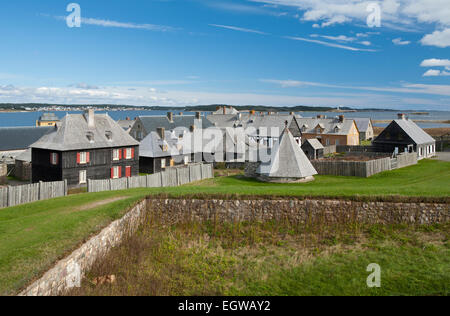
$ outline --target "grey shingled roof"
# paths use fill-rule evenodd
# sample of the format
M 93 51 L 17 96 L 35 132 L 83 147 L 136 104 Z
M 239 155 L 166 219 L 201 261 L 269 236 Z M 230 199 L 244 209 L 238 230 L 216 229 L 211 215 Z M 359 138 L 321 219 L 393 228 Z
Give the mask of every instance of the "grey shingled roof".
M 318 150 L 320 149 L 324 149 L 324 146 L 316 139 L 306 139 L 305 143 L 306 142 L 308 142 L 310 144 L 313 149 Z
M 288 126 L 290 126 L 292 122 L 296 117 L 292 115 L 284 114 L 277 114 L 265 115 L 245 113 L 243 113 L 236 115 L 210 115 L 206 118 L 216 126 L 220 128 L 225 128 L 242 127 L 245 129 L 249 128 L 253 128 L 256 130 L 260 130 L 259 136 L 268 136 L 271 132 L 271 128 L 278 127 L 279 135 L 277 137 L 282 134 L 286 126 L 286 121 L 288 122 Z
M 221 108 L 215 111 L 217 112 L 213 112 L 213 114 L 220 115 L 224 115 L 230 114 L 234 115 L 239 113 L 239 111 L 232 107 L 225 107 L 225 114 L 224 111 L 224 107 L 219 107 Z
M 131 129 L 132 125 L 133 126 L 135 122 L 134 120 L 118 120 L 117 122 L 123 129 L 127 131 L 127 130 Z
M 278 148 L 275 149 L 275 153 L 272 157 L 271 161 L 266 163 L 262 163 L 258 169 L 258 173 L 269 177 L 280 178 L 292 178 L 299 179 L 309 177 L 317 174 L 317 172 L 303 151 L 295 140 L 291 132 L 287 129 L 285 129 L 281 137 L 281 141 Z
M 363 133 L 367 132 L 369 128 L 371 120 L 370 118 L 353 118 L 353 119 L 355 122 L 359 131 Z
M 341 123 L 338 118 L 324 118 L 320 119 L 316 118 L 301 118 L 297 117 L 297 121 L 302 132 L 303 133 L 312 134 L 316 134 L 315 130 L 317 126 L 324 128 L 323 134 L 344 135 L 348 135 L 353 125 L 354 121 L 353 119 L 346 119 Z M 338 129 L 336 130 L 336 126 Z M 302 128 L 305 127 L 305 129 Z
M 21 154 L 16 157 L 16 160 L 27 162 L 31 162 L 32 158 L 32 153 L 30 148 L 29 148 Z
M 53 127 L 53 131 L 45 135 L 29 147 L 36 148 L 64 151 L 102 148 L 135 146 L 140 144 L 135 140 L 126 132 L 107 114 L 95 114 L 95 128 L 90 128 L 84 114 L 67 114 L 56 127 Z M 94 137 L 92 142 L 87 138 L 89 132 Z M 109 131 L 113 137 L 109 141 L 106 135 Z
M 55 129 L 55 127 L 2 127 L 0 130 L 0 151 L 22 150 L 30 147 L 30 145 L 39 140 L 43 136 L 51 131 Z
M 184 154 L 189 154 L 193 152 L 192 143 L 193 136 L 194 134 L 190 132 L 183 133 L 183 134 L 172 131 L 173 132 L 166 131 L 164 139 L 163 140 L 157 132 L 151 132 L 141 141 L 140 146 L 140 156 L 154 158 L 161 157 L 176 156 Z M 166 146 L 168 150 L 163 150 L 164 146 Z M 178 137 L 182 134 L 182 138 Z
M 401 127 L 405 132 L 415 143 L 420 145 L 421 144 L 434 143 L 435 141 L 432 137 L 411 120 L 403 119 L 398 119 L 393 121 Z
M 142 123 L 143 127 L 147 133 L 158 130 L 156 128 L 163 128 L 167 131 L 173 130 L 178 127 L 183 127 L 187 129 L 194 125 L 197 128 L 208 128 L 214 126 L 211 122 L 204 118 L 199 122 L 194 115 L 173 115 L 173 122 L 170 122 L 167 116 L 139 116 L 138 118 Z
M 55 115 L 57 114 L 51 113 L 43 113 L 41 117 L 40 116 L 39 121 L 44 121 L 42 122 L 49 121 L 57 121 L 61 120 Z

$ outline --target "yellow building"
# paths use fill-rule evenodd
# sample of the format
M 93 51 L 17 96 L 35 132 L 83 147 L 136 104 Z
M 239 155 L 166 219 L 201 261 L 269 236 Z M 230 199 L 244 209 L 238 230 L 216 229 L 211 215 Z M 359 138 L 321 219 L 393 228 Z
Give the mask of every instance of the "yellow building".
M 59 119 L 54 113 L 44 113 L 36 122 L 36 126 L 40 127 L 43 126 L 54 126 L 61 121 Z

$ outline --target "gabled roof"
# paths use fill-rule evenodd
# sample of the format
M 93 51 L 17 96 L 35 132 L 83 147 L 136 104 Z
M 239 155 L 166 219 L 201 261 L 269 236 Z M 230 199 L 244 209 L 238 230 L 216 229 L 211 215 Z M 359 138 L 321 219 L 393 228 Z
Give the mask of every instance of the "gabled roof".
M 260 130 L 259 136 L 269 136 L 271 133 L 271 128 L 278 128 L 279 135 L 275 135 L 278 137 L 282 134 L 286 126 L 286 121 L 289 127 L 294 119 L 295 121 L 296 119 L 295 115 L 281 114 L 277 114 L 265 115 L 246 113 L 241 113 L 237 115 L 209 115 L 207 118 L 217 127 L 222 128 L 226 128 L 243 127 L 244 129 L 251 128 L 255 128 L 255 135 L 257 130 Z
M 403 119 L 398 119 L 393 121 L 417 144 L 421 144 L 432 143 L 436 141 L 428 134 L 416 124 L 411 120 Z
M 313 149 L 317 150 L 321 149 L 324 149 L 324 146 L 316 139 L 306 139 L 305 143 L 309 143 Z
M 127 131 L 128 130 L 134 125 L 135 121 L 133 120 L 118 120 L 117 122 L 123 129 Z
M 16 157 L 15 159 L 19 161 L 27 162 L 31 162 L 32 158 L 32 155 L 30 147 L 29 149 L 28 149 Z
M 215 115 L 225 115 L 230 114 L 234 115 L 239 113 L 240 112 L 233 107 L 222 106 L 224 107 L 220 107 L 216 110 L 217 111 L 212 113 Z M 225 110 L 225 114 L 224 112 Z
M 294 178 L 299 179 L 309 177 L 317 174 L 317 172 L 303 151 L 295 140 L 291 132 L 287 129 L 285 129 L 281 137 L 281 141 L 272 158 L 270 162 L 262 163 L 258 169 L 257 173 L 268 177 L 281 178 Z
M 301 118 L 297 117 L 297 121 L 300 127 L 301 128 L 305 127 L 305 130 L 302 129 L 302 133 L 311 134 L 316 134 L 315 129 L 319 126 L 324 129 L 323 134 L 343 135 L 347 135 L 349 134 L 354 123 L 354 119 L 345 119 L 341 123 L 338 118 Z M 335 127 L 338 126 L 338 129 Z
M 51 113 L 43 113 L 41 117 L 40 116 L 39 121 L 44 121 L 42 122 L 49 121 L 59 121 L 59 118 L 55 115 L 57 114 Z
M 36 148 L 62 151 L 79 150 L 101 148 L 136 146 L 140 144 L 135 140 L 126 132 L 107 114 L 94 114 L 94 127 L 89 127 L 86 115 L 80 114 L 67 114 L 57 126 L 53 127 L 53 131 L 45 135 L 29 147 Z M 111 136 L 110 140 L 107 135 Z
M 369 118 L 353 118 L 353 119 L 355 122 L 359 131 L 364 133 L 368 131 L 371 121 L 371 119 Z
M 51 131 L 55 129 L 55 127 L 2 127 L 0 130 L 0 151 L 4 151 L 21 150 L 29 148 L 31 144 L 32 144 L 38 140 L 43 136 Z
M 183 127 L 188 129 L 192 126 L 203 129 L 208 128 L 214 126 L 211 122 L 206 119 L 196 120 L 195 115 L 173 115 L 173 122 L 169 121 L 168 116 L 139 116 L 138 118 L 141 122 L 146 132 L 149 133 L 158 129 L 156 128 L 163 128 L 167 131 L 173 130 L 178 127 Z
M 194 134 L 190 132 L 182 133 L 178 133 L 174 131 L 172 132 L 165 132 L 164 140 L 157 132 L 151 132 L 141 141 L 140 146 L 140 157 L 147 157 L 154 158 L 163 157 L 176 156 L 184 154 L 189 154 L 193 152 L 192 143 Z

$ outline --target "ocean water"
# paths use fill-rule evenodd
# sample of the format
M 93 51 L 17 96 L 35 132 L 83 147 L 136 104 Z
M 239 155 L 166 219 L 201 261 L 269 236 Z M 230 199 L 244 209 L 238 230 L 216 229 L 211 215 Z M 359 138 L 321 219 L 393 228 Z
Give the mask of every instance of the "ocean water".
M 43 113 L 44 112 L 0 112 L 0 127 L 29 126 L 35 126 L 36 122 Z M 153 116 L 162 115 L 166 115 L 167 111 L 112 111 L 108 112 L 97 112 L 100 113 L 108 113 L 113 119 L 117 120 L 129 118 L 133 119 L 138 116 L 148 115 Z M 397 118 L 397 112 L 351 112 L 347 113 L 343 113 L 346 117 L 353 118 L 367 117 L 373 120 L 388 120 L 390 121 Z M 450 120 L 450 111 L 429 111 L 427 115 L 416 115 L 407 113 L 409 118 L 413 120 L 436 120 L 443 121 Z M 321 112 L 297 112 L 304 117 L 315 117 L 320 114 L 329 117 L 339 116 L 339 113 Z M 450 127 L 450 124 L 438 123 L 424 123 L 418 122 L 417 124 L 423 128 Z M 63 118 L 68 113 L 82 113 L 80 112 L 54 112 L 59 118 Z M 376 123 L 375 126 L 386 127 L 389 123 Z M 192 115 L 195 113 L 187 112 L 182 113 L 186 115 Z M 173 113 L 178 113 L 181 111 L 174 108 Z

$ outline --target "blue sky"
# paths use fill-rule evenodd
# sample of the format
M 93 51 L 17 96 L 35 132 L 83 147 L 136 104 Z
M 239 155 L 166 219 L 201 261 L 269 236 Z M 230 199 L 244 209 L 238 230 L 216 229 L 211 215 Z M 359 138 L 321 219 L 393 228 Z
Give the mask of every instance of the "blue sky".
M 380 1 L 344 0 L 157 0 L 149 1 L 127 0 L 104 0 L 75 1 L 81 8 L 81 28 L 69 28 L 66 22 L 68 1 L 2 1 L 0 13 L 0 33 L 2 41 L 0 52 L 0 102 L 28 102 L 96 104 L 101 103 L 174 106 L 220 103 L 232 104 L 303 105 L 450 110 L 450 0 L 386 0 Z M 369 3 L 377 3 L 381 14 L 381 27 L 367 26 L 368 8 Z

